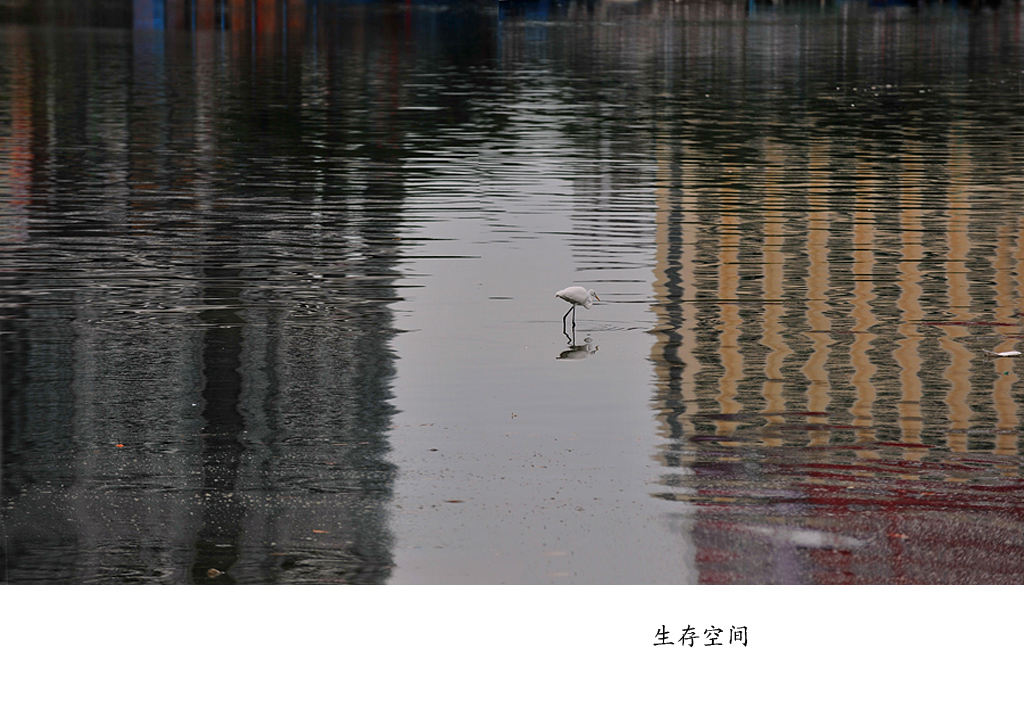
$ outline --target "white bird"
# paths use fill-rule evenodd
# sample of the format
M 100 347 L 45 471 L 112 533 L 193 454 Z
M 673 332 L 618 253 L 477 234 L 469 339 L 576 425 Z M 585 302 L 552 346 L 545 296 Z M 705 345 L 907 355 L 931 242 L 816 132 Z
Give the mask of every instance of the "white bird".
M 563 334 L 565 330 L 566 319 L 571 311 L 573 315 L 573 328 L 575 328 L 575 310 L 578 305 L 582 305 L 587 309 L 591 308 L 594 300 L 600 301 L 600 299 L 593 289 L 589 290 L 579 286 L 573 286 L 561 290 L 555 293 L 557 297 L 571 304 L 570 308 L 563 317 Z

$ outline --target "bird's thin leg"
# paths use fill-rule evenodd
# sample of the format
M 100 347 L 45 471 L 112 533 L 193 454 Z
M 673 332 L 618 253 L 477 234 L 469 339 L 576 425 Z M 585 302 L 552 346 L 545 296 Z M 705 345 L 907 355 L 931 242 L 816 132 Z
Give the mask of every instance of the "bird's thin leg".
M 576 325 L 575 320 L 575 311 L 576 307 L 574 304 L 571 309 L 573 314 L 572 326 L 574 330 Z
M 569 313 L 574 311 L 575 307 L 576 306 L 571 306 L 570 308 L 563 317 L 563 332 L 565 335 L 566 331 L 566 320 L 569 315 Z

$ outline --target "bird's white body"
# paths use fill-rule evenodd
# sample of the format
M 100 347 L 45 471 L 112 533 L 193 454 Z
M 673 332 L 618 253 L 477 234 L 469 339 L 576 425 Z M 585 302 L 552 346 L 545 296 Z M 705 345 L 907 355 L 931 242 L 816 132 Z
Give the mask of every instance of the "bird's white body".
M 565 329 L 566 327 L 566 321 L 571 311 L 573 317 L 572 324 L 573 331 L 575 331 L 575 308 L 580 305 L 588 309 L 592 306 L 594 300 L 600 300 L 594 290 L 588 290 L 579 286 L 572 286 L 556 292 L 556 296 L 572 305 L 563 317 L 563 332 L 568 338 L 569 336 Z
M 588 290 L 579 286 L 573 286 L 561 290 L 555 293 L 558 298 L 570 303 L 574 306 L 581 305 L 587 309 L 591 308 L 594 300 L 600 300 L 594 290 Z

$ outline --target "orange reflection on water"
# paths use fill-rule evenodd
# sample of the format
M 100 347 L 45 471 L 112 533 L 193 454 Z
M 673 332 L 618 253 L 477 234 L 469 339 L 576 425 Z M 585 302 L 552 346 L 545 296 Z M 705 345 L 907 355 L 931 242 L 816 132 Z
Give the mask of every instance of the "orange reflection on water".
M 762 391 L 765 400 L 764 411 L 767 424 L 784 424 L 784 417 L 780 414 L 787 409 L 784 365 L 792 350 L 784 338 L 784 288 L 786 256 L 784 252 L 785 238 L 785 196 L 781 187 L 781 175 L 785 156 L 776 144 L 767 144 L 765 151 L 766 171 L 764 208 L 765 212 L 765 233 L 762 258 L 764 268 L 763 285 L 764 303 L 764 329 L 762 342 L 768 351 L 765 361 L 765 375 Z M 782 439 L 776 435 L 767 434 L 764 442 L 771 447 L 781 445 Z

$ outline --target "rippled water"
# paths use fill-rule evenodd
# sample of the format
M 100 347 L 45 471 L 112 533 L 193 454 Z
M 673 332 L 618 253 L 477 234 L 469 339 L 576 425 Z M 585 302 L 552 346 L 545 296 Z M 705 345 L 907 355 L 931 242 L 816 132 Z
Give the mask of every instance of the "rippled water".
M 4 8 L 0 28 L 0 357 L 2 368 L 3 580 L 14 583 L 196 582 L 861 583 L 1024 581 L 1023 357 L 994 355 L 1023 347 L 1024 72 L 1019 5 L 973 8 L 708 2 L 384 4 L 226 0 L 94 2 Z M 563 335 L 560 287 L 593 287 L 602 299 Z

